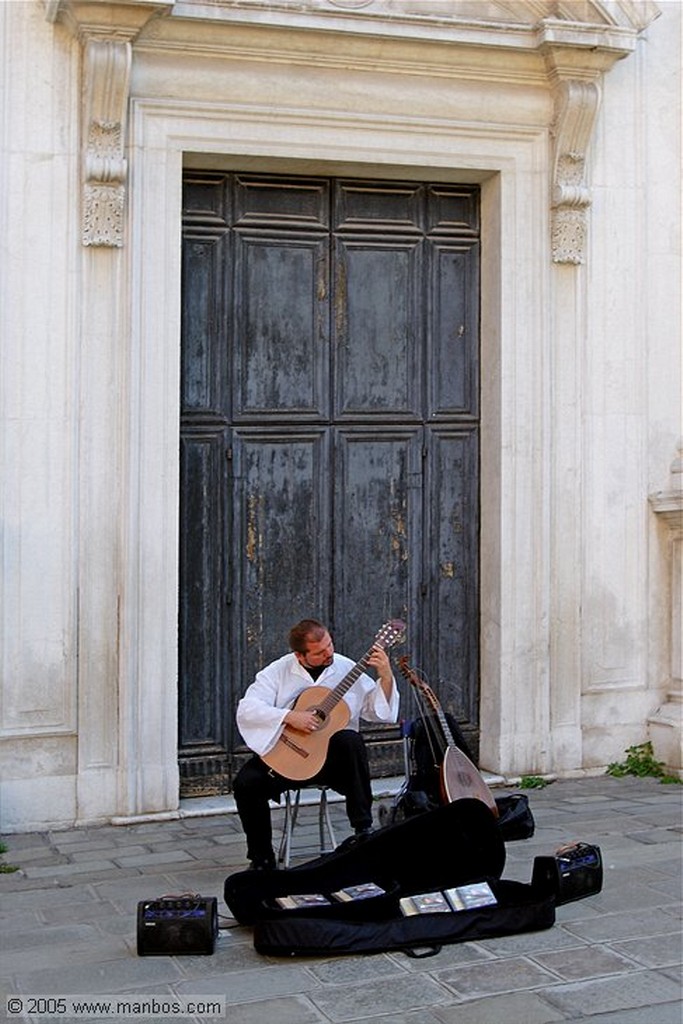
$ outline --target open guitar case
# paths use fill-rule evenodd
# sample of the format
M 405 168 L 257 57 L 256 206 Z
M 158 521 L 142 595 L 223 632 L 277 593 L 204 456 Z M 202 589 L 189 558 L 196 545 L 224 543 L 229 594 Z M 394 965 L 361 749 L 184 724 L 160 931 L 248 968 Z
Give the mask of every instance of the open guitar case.
M 237 921 L 254 927 L 254 947 L 258 953 L 271 956 L 312 956 L 371 953 L 400 950 L 414 956 L 432 955 L 446 944 L 551 928 L 555 920 L 555 908 L 562 900 L 558 879 L 546 863 L 528 883 L 501 879 L 505 863 L 505 843 L 494 815 L 482 801 L 467 797 L 381 829 L 364 838 L 348 840 L 331 853 L 289 869 L 260 872 L 249 870 L 229 875 L 224 884 L 224 900 Z M 401 897 L 450 888 L 480 881 L 487 881 L 496 899 L 496 904 L 455 912 L 403 916 L 398 903 Z M 318 893 L 326 896 L 342 888 L 370 882 L 380 886 L 385 893 L 370 898 L 298 909 L 281 909 L 276 898 L 290 895 Z M 573 893 L 572 899 L 592 894 L 588 885 Z

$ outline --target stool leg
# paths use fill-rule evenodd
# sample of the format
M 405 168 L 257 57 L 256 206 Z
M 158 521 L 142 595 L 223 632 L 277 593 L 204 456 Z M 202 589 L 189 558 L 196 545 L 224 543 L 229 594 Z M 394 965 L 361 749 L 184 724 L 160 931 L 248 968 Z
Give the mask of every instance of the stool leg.
M 296 790 L 294 800 L 292 801 L 291 790 L 285 790 L 285 818 L 283 826 L 283 830 L 278 855 L 278 866 L 288 868 L 290 864 L 290 860 L 292 836 L 298 815 L 300 803 L 301 790 Z
M 291 794 L 289 790 L 284 792 L 285 805 L 285 813 L 282 832 L 277 859 L 278 867 L 288 866 L 289 860 L 289 852 L 291 840 L 291 816 L 292 812 L 291 799 Z
M 325 828 L 326 826 L 332 850 L 336 849 L 336 839 L 331 820 L 329 805 L 327 797 L 327 788 L 323 787 L 321 791 L 319 809 L 319 825 L 320 847 L 321 852 L 327 852 L 325 841 Z

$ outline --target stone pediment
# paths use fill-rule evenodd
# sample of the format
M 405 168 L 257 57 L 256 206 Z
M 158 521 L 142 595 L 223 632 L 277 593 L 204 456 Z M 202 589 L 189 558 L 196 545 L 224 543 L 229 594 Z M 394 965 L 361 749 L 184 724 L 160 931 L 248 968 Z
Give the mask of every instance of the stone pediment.
M 654 0 L 280 0 L 274 3 L 267 0 L 175 0 L 170 4 L 187 16 L 202 9 L 214 9 L 213 18 L 219 8 L 232 18 L 242 16 L 256 16 L 263 21 L 281 14 L 315 15 L 325 17 L 361 17 L 368 21 L 389 20 L 393 22 L 453 25 L 460 24 L 536 26 L 539 22 L 550 19 L 562 23 L 581 24 L 599 27 L 617 27 L 640 31 L 658 16 L 659 9 Z

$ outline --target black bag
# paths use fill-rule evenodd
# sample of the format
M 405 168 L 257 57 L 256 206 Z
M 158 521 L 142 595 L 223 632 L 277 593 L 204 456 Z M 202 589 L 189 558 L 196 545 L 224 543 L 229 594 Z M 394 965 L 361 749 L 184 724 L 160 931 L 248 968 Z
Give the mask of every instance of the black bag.
M 497 822 L 504 842 L 527 839 L 534 835 L 535 823 L 528 798 L 525 794 L 516 793 L 495 798 L 499 814 Z

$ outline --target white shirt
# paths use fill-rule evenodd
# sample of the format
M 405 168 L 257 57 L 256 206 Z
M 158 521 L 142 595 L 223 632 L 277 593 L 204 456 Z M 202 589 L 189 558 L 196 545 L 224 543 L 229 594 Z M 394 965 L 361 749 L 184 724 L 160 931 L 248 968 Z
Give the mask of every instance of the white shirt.
M 296 699 L 309 686 L 320 686 L 333 689 L 357 663 L 335 652 L 332 665 L 327 667 L 314 683 L 293 652 L 289 653 L 259 671 L 237 706 L 236 723 L 247 746 L 260 756 L 267 753 L 274 745 L 282 729 L 285 717 Z M 393 678 L 391 698 L 388 702 L 380 684 L 363 672 L 342 698 L 350 710 L 350 719 L 346 727 L 358 731 L 361 718 L 368 721 L 391 723 L 398 719 L 399 695 Z

